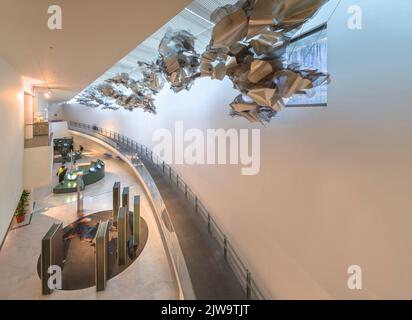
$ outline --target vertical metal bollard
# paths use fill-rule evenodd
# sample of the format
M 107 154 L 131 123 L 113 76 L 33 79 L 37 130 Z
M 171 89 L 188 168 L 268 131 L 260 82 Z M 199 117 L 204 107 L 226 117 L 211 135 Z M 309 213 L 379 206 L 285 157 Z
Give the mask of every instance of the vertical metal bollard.
M 121 191 L 121 187 L 120 182 L 115 182 L 114 186 L 113 187 L 113 200 L 112 217 L 114 222 L 117 222 L 117 217 L 119 209 L 121 205 L 121 197 L 120 193 Z
M 122 199 L 122 207 L 124 207 L 126 211 L 126 242 L 129 238 L 130 234 L 130 210 L 130 191 L 129 187 L 125 187 L 123 188 Z
M 103 291 L 105 290 L 109 272 L 108 269 L 109 248 L 108 244 L 109 240 L 109 230 L 108 226 L 109 222 L 104 220 L 104 222 L 100 221 L 98 229 L 96 234 L 95 241 L 95 273 L 96 291 Z
M 78 172 L 77 175 L 77 212 L 78 214 L 82 214 L 84 210 L 84 197 L 82 189 L 83 187 L 83 172 Z
M 117 250 L 118 264 L 121 265 L 125 265 L 127 262 L 127 227 L 126 208 L 122 206 L 119 210 L 118 215 L 118 233 Z
M 251 284 L 252 280 L 251 278 L 251 274 L 249 270 L 247 270 L 246 273 L 246 298 L 247 300 L 251 300 Z

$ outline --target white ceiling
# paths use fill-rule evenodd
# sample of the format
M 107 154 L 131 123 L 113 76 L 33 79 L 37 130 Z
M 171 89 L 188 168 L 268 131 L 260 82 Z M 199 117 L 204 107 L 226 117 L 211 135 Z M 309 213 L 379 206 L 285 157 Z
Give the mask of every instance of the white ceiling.
M 0 55 L 18 70 L 22 75 L 45 82 L 52 90 L 54 101 L 64 101 L 72 98 L 112 66 L 140 43 L 173 17 L 192 1 L 188 0 L 152 0 L 148 1 L 136 0 L 0 0 Z M 61 5 L 63 13 L 63 29 L 55 31 L 49 30 L 47 26 L 48 15 L 47 10 L 50 5 Z M 122 62 L 130 65 L 128 59 Z
M 158 53 L 158 47 L 161 40 L 168 28 L 177 29 L 184 29 L 190 31 L 196 38 L 195 48 L 198 53 L 202 53 L 210 41 L 212 31 L 214 24 L 209 19 L 212 12 L 219 7 L 228 4 L 234 4 L 238 0 L 195 0 L 168 22 L 150 36 L 96 80 L 92 85 L 95 85 L 122 72 L 126 72 L 137 78 L 140 74 L 136 61 L 141 61 L 150 62 L 156 60 Z

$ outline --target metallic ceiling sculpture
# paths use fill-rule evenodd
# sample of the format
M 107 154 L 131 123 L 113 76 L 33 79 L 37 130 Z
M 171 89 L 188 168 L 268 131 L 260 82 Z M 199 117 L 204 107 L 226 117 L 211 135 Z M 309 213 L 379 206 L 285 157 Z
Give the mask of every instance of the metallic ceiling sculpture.
M 159 51 L 160 57 L 158 61 L 158 64 L 163 71 L 163 75 L 170 84 L 172 90 L 176 93 L 184 89 L 189 90 L 193 84 L 195 79 L 199 76 L 200 57 L 196 52 L 194 48 L 195 38 L 192 34 L 187 31 L 183 30 L 174 31 L 169 29 L 161 41 L 159 47 Z
M 133 79 L 126 73 L 119 74 L 112 78 L 108 79 L 103 83 L 97 86 L 92 87 L 83 92 L 76 98 L 76 102 L 91 107 L 97 107 L 102 106 L 102 109 L 106 109 L 117 110 L 122 107 L 127 110 L 132 111 L 137 108 L 140 108 L 147 112 L 156 113 L 156 109 L 154 103 L 154 96 L 160 89 L 159 85 L 152 85 L 152 80 L 147 78 L 152 75 L 142 70 L 143 74 L 143 79 L 138 81 Z M 143 69 L 151 66 L 148 64 L 142 64 Z
M 140 108 L 155 114 L 154 97 L 163 87 L 166 80 L 175 93 L 185 89 L 189 91 L 196 78 L 201 77 L 222 80 L 227 76 L 240 93 L 230 105 L 232 116 L 241 116 L 252 122 L 268 122 L 285 106 L 285 100 L 296 94 L 306 94 L 308 90 L 329 82 L 329 75 L 316 70 L 306 69 L 295 64 L 287 65 L 285 54 L 293 36 L 302 25 L 315 15 L 328 0 L 240 0 L 236 4 L 219 7 L 211 15 L 210 20 L 215 23 L 210 43 L 201 57 L 194 49 L 195 37 L 186 30 L 168 30 L 159 45 L 159 56 L 154 63 L 137 62 L 144 77 L 139 80 L 132 79 L 128 74 L 124 73 L 107 80 L 103 84 L 85 91 L 77 98 L 77 102 L 94 107 L 101 105 L 107 109 L 117 109 L 121 107 L 130 110 Z
M 313 70 L 302 69 L 295 65 L 286 66 L 285 53 L 293 34 L 309 19 L 315 15 L 318 11 L 328 0 L 242 0 L 233 5 L 226 5 L 215 10 L 210 17 L 215 23 L 211 40 L 206 52 L 202 54 L 201 71 L 201 76 L 209 76 L 213 79 L 223 79 L 225 75 L 231 79 L 235 88 L 241 92 L 231 104 L 231 115 L 244 117 L 252 122 L 269 122 L 271 118 L 284 107 L 285 99 L 289 98 L 295 94 L 306 94 L 306 91 L 329 81 L 329 75 Z

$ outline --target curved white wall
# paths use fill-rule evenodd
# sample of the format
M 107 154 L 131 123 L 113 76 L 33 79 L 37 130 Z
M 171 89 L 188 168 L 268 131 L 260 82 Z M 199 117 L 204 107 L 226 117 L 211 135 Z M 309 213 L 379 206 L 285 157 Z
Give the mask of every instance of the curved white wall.
M 261 170 L 258 176 L 240 176 L 240 166 L 176 166 L 177 170 L 200 197 L 229 236 L 236 249 L 248 264 L 255 279 L 275 298 L 412 298 L 412 188 L 412 112 L 410 98 L 410 72 L 412 68 L 412 22 L 409 18 L 412 8 L 410 0 L 397 0 L 396 5 L 383 0 L 364 0 L 359 3 L 363 9 L 363 30 L 355 31 L 347 29 L 348 7 L 355 3 L 344 0 L 328 26 L 328 62 L 333 81 L 329 88 L 329 103 L 327 108 L 286 108 L 267 127 L 228 117 L 228 105 L 237 94 L 227 79 L 223 82 L 199 79 L 190 92 L 173 93 L 165 88 L 157 98 L 158 115 L 154 116 L 141 112 L 95 110 L 80 106 L 64 106 L 65 118 L 113 129 L 152 147 L 151 134 L 157 128 L 173 129 L 175 120 L 183 120 L 186 128 L 261 128 Z M 355 263 L 363 268 L 363 291 L 350 291 L 347 286 L 347 267 Z M 324 21 L 336 2 L 332 1 L 312 24 Z
M 24 121 L 24 92 L 22 79 L 18 73 L 5 61 L 0 56 L 0 171 L 0 245 L 3 240 L 11 221 L 22 191 L 23 175 Z

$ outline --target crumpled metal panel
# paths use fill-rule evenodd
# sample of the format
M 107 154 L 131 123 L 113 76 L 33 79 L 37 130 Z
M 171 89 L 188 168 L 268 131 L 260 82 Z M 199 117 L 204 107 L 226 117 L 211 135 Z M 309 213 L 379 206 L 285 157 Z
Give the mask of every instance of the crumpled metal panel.
M 272 3 L 271 10 L 273 17 L 274 26 L 279 29 L 289 29 L 289 30 L 298 28 L 301 26 L 316 14 L 322 6 L 330 0 L 264 0 L 259 2 L 267 3 Z
M 233 43 L 242 39 L 247 35 L 248 25 L 248 20 L 244 10 L 240 8 L 222 18 L 215 26 L 213 30 L 211 44 L 212 48 L 220 48 L 229 47 Z
M 195 37 L 190 32 L 183 30 L 174 30 L 168 29 L 159 46 L 159 53 L 160 57 L 158 63 L 166 80 L 169 82 L 171 87 L 174 92 L 179 92 L 184 89 L 189 90 L 193 84 L 195 79 L 200 76 L 200 57 L 197 53 L 194 48 Z
M 231 111 L 230 116 L 237 116 L 242 117 L 246 119 L 250 122 L 260 122 L 262 123 L 269 122 L 271 118 L 275 116 L 276 111 L 271 108 L 267 107 L 260 106 L 253 102 L 246 102 L 243 96 L 239 94 L 231 104 Z
M 153 94 L 157 93 L 162 89 L 163 89 L 165 81 L 162 75 L 162 71 L 158 63 L 154 63 L 138 62 L 138 64 L 143 75 L 143 79 L 139 82 L 140 85 L 150 89 L 151 90 Z
M 306 94 L 309 89 L 330 81 L 329 75 L 313 70 L 303 69 L 297 65 L 285 66 L 285 53 L 292 37 L 297 28 L 313 17 L 328 0 L 242 0 L 234 5 L 227 5 L 214 10 L 210 19 L 216 23 L 210 43 L 201 60 L 201 76 L 209 76 L 213 79 L 224 79 L 223 70 L 233 83 L 235 89 L 239 90 L 242 94 L 235 98 L 231 105 L 231 115 L 236 116 L 241 116 L 253 122 L 266 122 L 284 107 L 284 99 L 288 99 L 295 94 Z M 218 52 L 225 52 L 227 57 L 222 58 Z

